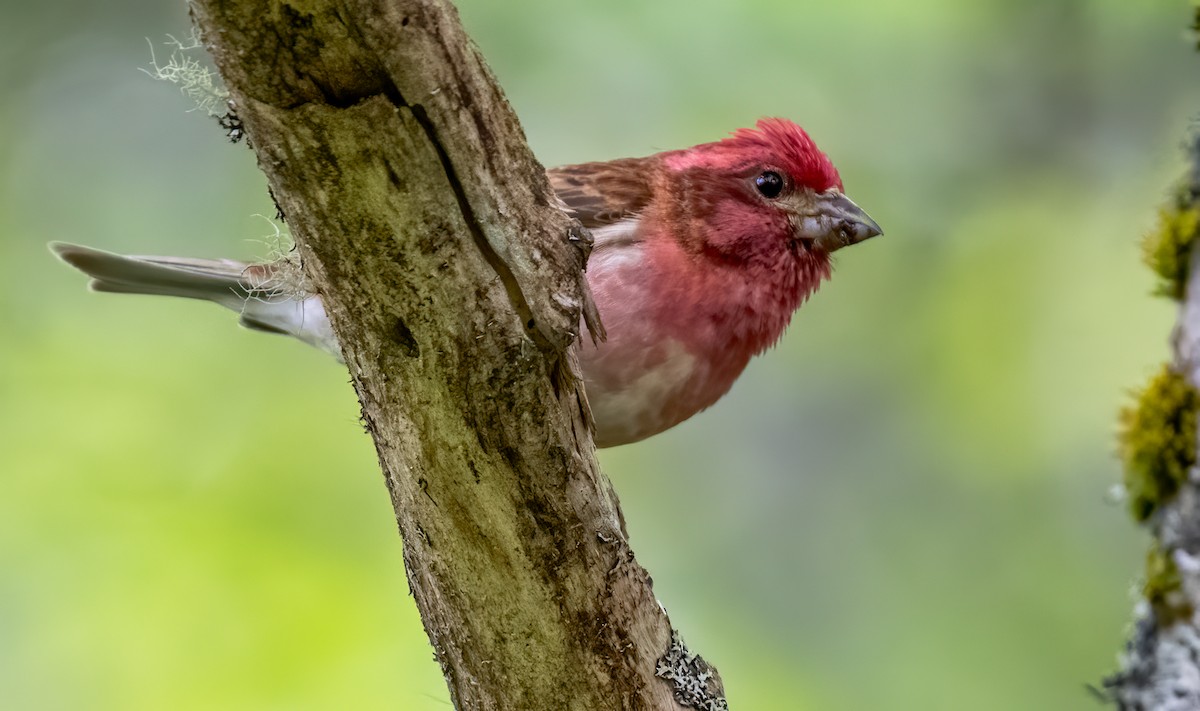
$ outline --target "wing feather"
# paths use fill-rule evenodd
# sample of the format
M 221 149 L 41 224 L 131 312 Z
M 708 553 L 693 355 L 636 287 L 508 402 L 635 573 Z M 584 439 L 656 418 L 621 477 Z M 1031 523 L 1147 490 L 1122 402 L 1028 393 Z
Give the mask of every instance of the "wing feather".
M 650 202 L 652 195 L 651 177 L 655 172 L 657 156 L 631 158 L 564 166 L 548 170 L 549 179 L 556 194 L 566 205 L 570 213 L 589 229 L 601 228 L 638 216 Z

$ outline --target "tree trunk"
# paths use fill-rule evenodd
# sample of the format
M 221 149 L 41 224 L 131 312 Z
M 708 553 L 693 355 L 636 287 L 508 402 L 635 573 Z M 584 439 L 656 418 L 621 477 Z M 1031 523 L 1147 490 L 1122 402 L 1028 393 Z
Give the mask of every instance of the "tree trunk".
M 587 403 L 572 346 L 584 321 L 598 338 L 600 327 L 582 272 L 591 237 L 561 211 L 496 81 L 461 28 L 454 7 L 441 0 L 194 0 L 193 14 L 230 92 L 231 109 L 242 123 L 296 242 L 307 280 L 322 295 L 361 403 L 363 421 L 374 440 L 402 534 L 409 584 L 458 709 L 725 709 L 716 672 L 682 648 L 627 542 L 616 495 L 595 461 Z

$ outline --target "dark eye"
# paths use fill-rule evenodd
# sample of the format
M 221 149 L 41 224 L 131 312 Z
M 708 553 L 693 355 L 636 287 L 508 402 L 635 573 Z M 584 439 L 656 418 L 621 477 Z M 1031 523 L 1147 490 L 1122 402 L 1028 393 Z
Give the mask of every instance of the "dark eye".
M 779 173 L 772 171 L 766 171 L 755 178 L 755 185 L 758 191 L 765 197 L 771 199 L 778 197 L 784 189 L 784 181 L 782 177 Z

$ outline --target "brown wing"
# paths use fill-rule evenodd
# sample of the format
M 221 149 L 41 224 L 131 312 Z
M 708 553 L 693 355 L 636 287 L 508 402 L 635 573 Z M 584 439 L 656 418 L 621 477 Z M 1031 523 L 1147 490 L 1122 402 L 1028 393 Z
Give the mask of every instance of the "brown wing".
M 640 158 L 630 158 L 557 167 L 547 171 L 553 189 L 574 217 L 589 229 L 609 225 L 639 214 L 650 201 L 652 192 L 650 177 L 654 172 L 656 156 Z

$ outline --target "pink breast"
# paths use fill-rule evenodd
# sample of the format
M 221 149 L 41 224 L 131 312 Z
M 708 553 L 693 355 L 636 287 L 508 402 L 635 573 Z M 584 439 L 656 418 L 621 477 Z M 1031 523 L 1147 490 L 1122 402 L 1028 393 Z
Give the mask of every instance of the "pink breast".
M 597 446 L 606 447 L 637 441 L 674 426 L 714 403 L 727 391 L 749 360 L 750 351 L 727 341 L 722 343 L 711 319 L 696 313 L 698 295 L 663 270 L 672 266 L 672 254 L 665 261 L 659 253 L 648 263 L 645 244 L 634 244 L 597 252 L 588 267 L 589 281 L 610 338 L 598 346 L 585 341 L 579 354 L 596 427 Z

